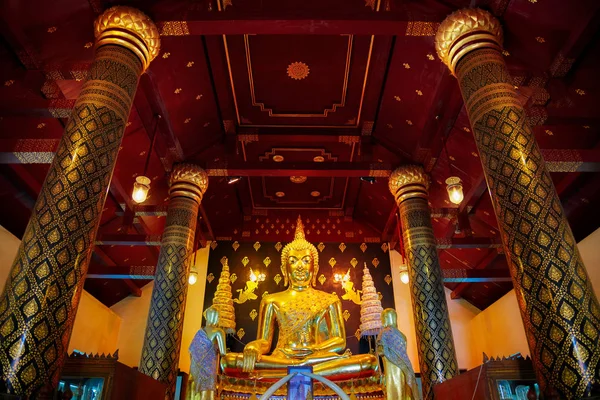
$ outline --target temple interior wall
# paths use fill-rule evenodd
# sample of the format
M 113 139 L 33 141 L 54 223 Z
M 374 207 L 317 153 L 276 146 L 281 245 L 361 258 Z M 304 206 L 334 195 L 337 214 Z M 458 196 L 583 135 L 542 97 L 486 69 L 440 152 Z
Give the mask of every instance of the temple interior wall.
M 120 361 L 129 366 L 137 366 L 140 358 L 153 284 L 151 283 L 142 288 L 141 298 L 130 296 L 110 308 L 106 307 L 84 290 L 81 298 L 68 351 L 75 349 L 84 352 L 113 353 L 118 347 Z M 526 356 L 529 352 L 514 290 L 508 293 L 485 310 L 480 311 L 463 300 L 450 300 L 450 291 L 446 289 L 446 294 L 457 353 L 459 367 L 469 369 L 481 364 L 483 351 L 489 356 L 506 356 L 519 352 Z M 189 287 L 186 308 L 180 362 L 181 371 L 189 371 L 189 357 L 187 349 L 194 335 L 201 325 L 209 251 L 209 247 L 199 250 L 196 259 L 196 266 L 198 270 L 198 284 Z M 409 286 L 399 282 L 399 253 L 390 251 L 394 293 L 399 327 L 407 336 L 409 357 L 416 371 L 419 369 Z M 595 292 L 600 294 L 600 228 L 579 243 L 579 248 Z M 21 241 L 0 226 L 0 290 L 2 289 Z

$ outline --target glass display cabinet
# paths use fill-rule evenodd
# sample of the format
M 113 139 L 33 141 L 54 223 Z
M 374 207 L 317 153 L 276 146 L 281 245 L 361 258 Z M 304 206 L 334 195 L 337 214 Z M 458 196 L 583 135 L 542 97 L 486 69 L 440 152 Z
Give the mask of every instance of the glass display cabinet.
M 484 363 L 480 366 L 463 373 L 456 377 L 440 384 L 436 385 L 434 389 L 436 398 L 451 400 L 477 399 L 486 400 L 540 400 L 540 391 L 536 380 L 531 361 L 528 357 L 523 359 L 520 354 L 507 358 L 488 359 L 484 353 Z

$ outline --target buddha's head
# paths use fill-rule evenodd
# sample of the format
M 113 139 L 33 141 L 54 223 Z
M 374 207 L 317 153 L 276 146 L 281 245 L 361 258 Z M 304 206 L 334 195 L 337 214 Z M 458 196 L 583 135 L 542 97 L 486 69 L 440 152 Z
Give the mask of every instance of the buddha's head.
M 281 269 L 284 279 L 284 286 L 287 286 L 289 281 L 298 286 L 303 286 L 316 285 L 316 278 L 319 270 L 318 259 L 318 252 L 316 248 L 305 239 L 303 223 L 299 215 L 297 222 L 294 240 L 285 246 L 282 251 L 281 260 Z
M 382 323 L 383 327 L 397 327 L 397 314 L 395 310 L 391 308 L 387 308 L 382 311 L 381 319 L 382 317 Z
M 219 313 L 217 309 L 212 306 L 205 310 L 203 314 L 206 320 L 206 325 L 209 326 L 215 326 L 218 324 L 219 318 Z

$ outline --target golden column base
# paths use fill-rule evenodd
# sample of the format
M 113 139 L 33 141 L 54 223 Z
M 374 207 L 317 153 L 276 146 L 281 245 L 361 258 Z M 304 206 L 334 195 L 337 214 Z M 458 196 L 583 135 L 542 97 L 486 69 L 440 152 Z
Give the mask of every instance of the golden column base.
M 159 49 L 159 37 L 157 29 L 149 18 L 138 10 L 128 7 L 115 7 L 106 11 L 95 23 L 96 43 L 95 58 L 75 105 L 34 208 L 0 301 L 0 363 L 5 383 L 10 393 L 25 396 L 35 395 L 43 387 L 50 391 L 57 384 L 64 361 L 90 256 L 121 141 L 140 76 Z M 125 38 L 118 40 L 103 40 L 112 36 Z
M 515 90 L 501 54 L 502 32 L 499 22 L 490 14 L 478 9 L 464 9 L 451 14 L 440 26 L 436 39 L 437 53 L 458 79 L 476 141 L 502 237 L 537 377 L 543 391 L 549 393 L 556 391 L 565 399 L 580 398 L 590 393 L 592 384 L 600 381 L 600 307 L 590 283 L 559 198 Z
M 433 399 L 433 385 L 444 381 L 458 375 L 458 367 L 440 266 L 428 202 L 428 193 L 429 179 L 421 167 L 415 166 L 405 166 L 394 170 L 389 179 L 389 187 L 396 200 L 399 209 L 403 232 L 402 237 L 407 258 L 410 277 L 410 286 L 418 349 L 424 399 Z
M 188 164 L 177 164 L 171 175 L 166 225 L 163 233 L 151 301 L 140 365 L 141 372 L 167 384 L 165 399 L 172 399 L 174 395 L 179 358 L 188 285 L 188 277 L 194 246 L 194 240 L 199 208 L 202 198 L 208 187 L 208 177 L 205 171 L 196 165 Z

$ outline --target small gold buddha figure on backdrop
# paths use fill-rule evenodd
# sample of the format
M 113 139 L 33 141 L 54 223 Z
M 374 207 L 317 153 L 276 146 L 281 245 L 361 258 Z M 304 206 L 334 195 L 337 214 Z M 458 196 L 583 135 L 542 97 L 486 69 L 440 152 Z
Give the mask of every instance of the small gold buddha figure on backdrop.
M 247 376 L 259 378 L 278 378 L 288 375 L 287 366 L 312 366 L 314 373 L 336 380 L 372 376 L 378 368 L 378 359 L 372 354 L 351 355 L 346 349 L 346 335 L 342 312 L 341 302 L 337 295 L 324 292 L 314 288 L 319 268 L 317 249 L 305 239 L 302 221 L 299 216 L 297 223 L 294 240 L 283 248 L 281 258 L 281 269 L 286 290 L 264 296 L 260 304 L 258 319 L 257 339 L 246 344 L 243 353 L 228 353 L 221 360 L 221 367 L 226 375 L 242 377 Z M 279 333 L 275 349 L 270 353 L 276 324 L 278 325 Z

